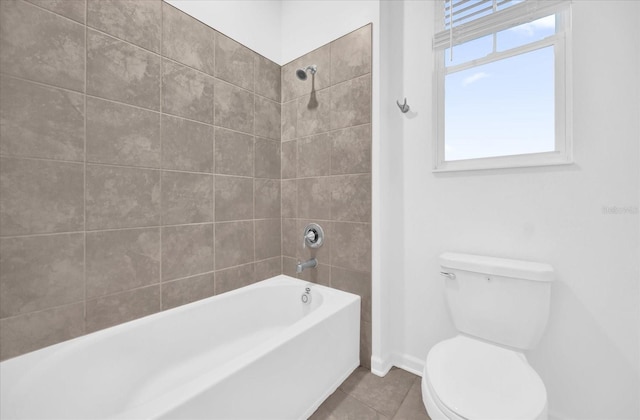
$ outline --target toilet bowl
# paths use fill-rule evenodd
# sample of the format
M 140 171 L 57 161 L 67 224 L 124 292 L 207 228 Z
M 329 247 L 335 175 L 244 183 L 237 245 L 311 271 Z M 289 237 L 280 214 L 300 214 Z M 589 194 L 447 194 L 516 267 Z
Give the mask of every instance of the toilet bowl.
M 446 419 L 457 420 L 473 419 L 510 420 L 547 420 L 546 390 L 542 381 L 521 353 L 481 341 L 467 336 L 460 335 L 454 338 L 440 342 L 430 350 L 424 369 L 422 381 L 422 393 L 426 408 L 432 420 Z
M 544 383 L 528 362 L 523 351 L 535 347 L 547 324 L 550 296 L 550 284 L 554 277 L 552 267 L 545 264 L 465 254 L 445 253 L 439 257 L 445 284 L 445 294 L 454 325 L 460 334 L 455 337 L 437 343 L 428 353 L 423 372 L 422 391 L 424 404 L 431 419 L 468 420 L 547 420 L 547 398 Z

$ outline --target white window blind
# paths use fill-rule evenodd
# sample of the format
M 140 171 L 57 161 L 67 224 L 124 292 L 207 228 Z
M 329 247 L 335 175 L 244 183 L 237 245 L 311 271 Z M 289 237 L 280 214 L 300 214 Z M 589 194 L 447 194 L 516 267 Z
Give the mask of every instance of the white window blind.
M 438 50 L 447 48 L 519 25 L 531 22 L 559 11 L 571 2 L 568 0 L 443 0 L 442 5 L 442 17 L 440 29 L 435 35 L 433 45 Z

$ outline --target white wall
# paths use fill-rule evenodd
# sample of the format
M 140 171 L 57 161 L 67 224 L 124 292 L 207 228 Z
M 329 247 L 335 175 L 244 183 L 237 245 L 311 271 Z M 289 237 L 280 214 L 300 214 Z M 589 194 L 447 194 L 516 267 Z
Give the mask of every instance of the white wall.
M 282 0 L 282 45 L 281 62 L 285 64 L 327 43 L 371 22 L 374 22 L 374 30 L 378 23 L 379 7 L 379 0 L 342 0 L 338 1 L 318 0 Z
M 281 46 L 282 40 L 281 32 L 282 24 L 282 0 L 217 0 L 213 1 L 191 0 L 165 0 L 169 3 L 226 35 L 278 64 L 282 64 L 281 57 L 282 50 Z
M 283 65 L 329 42 L 371 22 L 378 23 L 379 7 L 379 0 L 342 0 L 338 1 L 312 0 L 165 0 L 169 3 L 277 63 Z
M 404 168 L 404 278 L 384 278 L 403 294 L 401 300 L 392 302 L 392 327 L 398 330 L 392 341 L 395 363 L 418 371 L 431 345 L 455 334 L 443 298 L 442 280 L 438 276 L 437 254 L 447 250 L 541 261 L 554 265 L 558 277 L 553 286 L 549 327 L 538 348 L 527 355 L 547 385 L 551 414 L 559 418 L 640 418 L 639 400 L 640 386 L 639 347 L 640 317 L 638 215 L 603 215 L 602 206 L 639 206 L 640 177 L 639 140 L 638 54 L 639 2 L 577 1 L 573 7 L 574 154 L 576 163 L 571 166 L 439 174 L 430 172 L 433 116 L 430 41 L 432 36 L 433 2 L 405 1 L 403 15 L 404 39 L 396 48 L 404 49 L 404 65 L 381 77 L 383 81 L 400 78 L 414 114 L 404 120 L 401 162 Z M 383 225 L 392 226 L 393 220 L 383 220 Z M 382 138 L 381 143 L 397 139 Z

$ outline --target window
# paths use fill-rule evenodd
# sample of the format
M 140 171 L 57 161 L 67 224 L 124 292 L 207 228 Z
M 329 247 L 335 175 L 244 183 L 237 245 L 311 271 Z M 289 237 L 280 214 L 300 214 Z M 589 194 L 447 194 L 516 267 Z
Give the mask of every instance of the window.
M 572 163 L 571 136 L 571 87 L 567 75 L 570 69 L 568 49 L 570 39 L 568 0 L 441 0 L 438 4 L 439 10 L 436 14 L 438 32 L 434 36 L 437 122 L 435 126 L 434 171 L 465 170 L 563 164 Z

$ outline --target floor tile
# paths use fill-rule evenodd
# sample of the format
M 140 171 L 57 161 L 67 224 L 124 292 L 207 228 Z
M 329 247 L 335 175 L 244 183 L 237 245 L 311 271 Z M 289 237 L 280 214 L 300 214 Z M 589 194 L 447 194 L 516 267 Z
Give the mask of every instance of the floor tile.
M 393 420 L 431 420 L 425 408 L 422 397 L 421 384 L 421 378 L 417 377 L 400 407 L 393 418 Z
M 388 418 L 367 406 L 340 390 L 337 390 L 322 404 L 310 418 L 310 420 L 375 420 L 373 419 L 384 420 Z
M 381 378 L 373 374 L 365 368 L 359 367 L 350 377 L 346 379 L 339 389 L 361 402 L 390 418 L 397 412 L 415 380 L 416 376 L 403 370 L 396 368 L 392 368 L 387 375 Z

